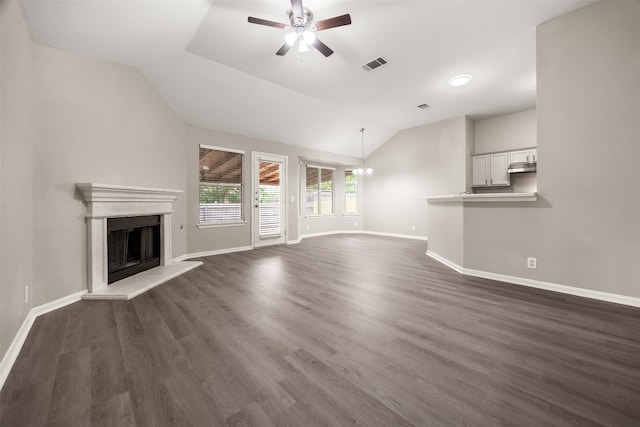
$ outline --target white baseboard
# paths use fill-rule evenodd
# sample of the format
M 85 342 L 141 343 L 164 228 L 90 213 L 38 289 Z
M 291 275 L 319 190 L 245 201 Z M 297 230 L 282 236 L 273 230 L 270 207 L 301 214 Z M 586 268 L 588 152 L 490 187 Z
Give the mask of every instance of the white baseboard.
M 427 241 L 427 236 L 420 236 L 400 234 L 390 233 L 378 232 L 363 230 L 338 230 L 336 231 L 323 232 L 304 234 L 300 236 L 297 240 L 293 240 L 287 241 L 287 244 L 297 244 L 305 238 L 325 236 L 331 235 L 342 234 L 364 234 L 381 236 L 399 238 L 412 239 L 416 240 Z
M 82 295 L 87 291 L 81 291 L 48 303 L 32 308 L 27 315 L 9 347 L 4 355 L 0 364 L 0 390 L 1 390 L 24 344 L 32 326 L 36 318 L 41 315 L 81 300 Z
M 379 232 L 363 230 L 362 233 L 372 235 L 400 238 L 416 240 L 424 241 L 428 241 L 428 240 L 427 236 L 410 235 L 394 233 Z
M 447 266 L 459 273 L 464 274 L 464 268 L 453 262 L 443 257 L 428 250 L 427 249 L 426 255 Z
M 513 276 L 504 275 L 500 274 L 465 268 L 463 274 L 505 282 L 513 284 L 558 292 L 598 300 L 636 307 L 640 307 L 640 298 L 633 297 L 598 291 L 547 282 L 524 278 Z
M 229 248 L 202 252 L 186 254 L 179 258 L 185 257 L 183 259 L 187 259 L 198 258 L 210 256 L 223 254 L 237 252 L 252 250 L 254 248 L 251 246 L 242 246 L 244 247 Z
M 582 297 L 619 304 L 636 307 L 640 307 L 640 298 L 633 297 L 581 288 L 514 276 L 506 275 L 461 267 L 445 258 L 427 250 L 427 255 L 434 259 L 451 268 L 459 273 L 471 276 L 489 279 L 512 284 L 541 289 Z

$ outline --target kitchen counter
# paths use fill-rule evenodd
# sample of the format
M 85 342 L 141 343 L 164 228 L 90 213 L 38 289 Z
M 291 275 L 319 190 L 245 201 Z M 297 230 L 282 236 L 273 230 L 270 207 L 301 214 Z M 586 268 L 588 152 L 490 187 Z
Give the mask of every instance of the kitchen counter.
M 528 192 L 526 193 L 492 193 L 462 194 L 433 196 L 425 196 L 419 197 L 427 200 L 428 203 L 438 203 L 461 202 L 528 202 L 537 200 L 537 192 Z

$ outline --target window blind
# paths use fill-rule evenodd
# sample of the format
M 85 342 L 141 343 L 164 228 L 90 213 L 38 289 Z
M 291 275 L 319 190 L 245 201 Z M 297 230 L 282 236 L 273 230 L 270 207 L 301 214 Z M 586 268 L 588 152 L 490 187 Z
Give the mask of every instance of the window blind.
M 209 224 L 239 222 L 243 221 L 243 154 L 239 152 L 200 146 L 199 151 L 199 182 L 200 224 Z

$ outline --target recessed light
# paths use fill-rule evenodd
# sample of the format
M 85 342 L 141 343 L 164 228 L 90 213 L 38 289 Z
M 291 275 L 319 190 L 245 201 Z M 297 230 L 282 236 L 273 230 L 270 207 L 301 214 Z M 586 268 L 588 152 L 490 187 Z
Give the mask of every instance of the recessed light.
M 458 75 L 453 77 L 448 80 L 448 84 L 452 86 L 457 87 L 463 86 L 470 82 L 472 78 L 472 76 L 468 74 L 461 74 L 463 75 Z

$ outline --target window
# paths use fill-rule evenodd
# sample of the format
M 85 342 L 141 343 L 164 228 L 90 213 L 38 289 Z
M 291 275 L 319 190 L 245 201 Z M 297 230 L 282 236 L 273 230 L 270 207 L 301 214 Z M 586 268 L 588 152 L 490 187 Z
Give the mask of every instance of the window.
M 357 176 L 354 170 L 345 169 L 345 208 L 344 215 L 357 215 L 357 187 L 358 183 L 357 180 Z
M 333 169 L 308 165 L 306 169 L 306 215 L 333 215 Z
M 242 222 L 244 218 L 243 213 L 243 152 L 201 145 L 199 151 L 199 224 L 222 224 Z

